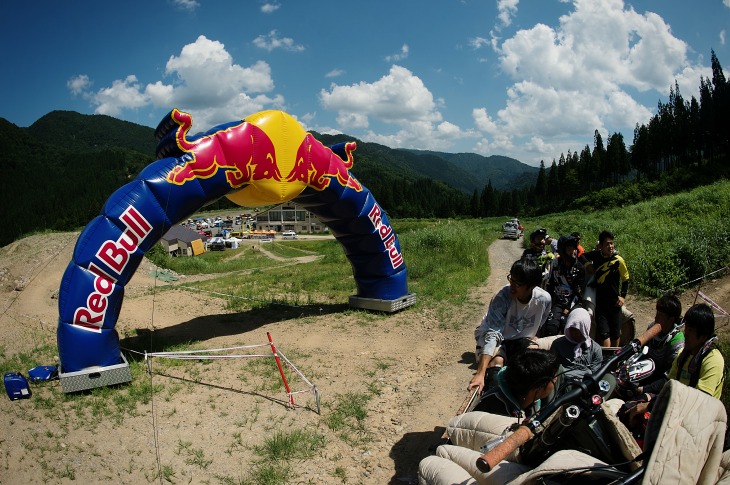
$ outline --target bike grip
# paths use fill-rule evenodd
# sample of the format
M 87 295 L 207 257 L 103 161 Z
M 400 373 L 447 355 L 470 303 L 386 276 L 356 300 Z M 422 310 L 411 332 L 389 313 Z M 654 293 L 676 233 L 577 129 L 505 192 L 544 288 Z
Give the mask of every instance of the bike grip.
M 519 427 L 501 443 L 477 459 L 476 465 L 479 470 L 484 473 L 488 473 L 495 466 L 513 452 L 528 441 L 533 437 L 533 432 L 525 425 Z
M 639 342 L 642 347 L 655 337 L 658 336 L 662 329 L 660 324 L 656 324 L 647 329 L 643 334 L 638 337 Z

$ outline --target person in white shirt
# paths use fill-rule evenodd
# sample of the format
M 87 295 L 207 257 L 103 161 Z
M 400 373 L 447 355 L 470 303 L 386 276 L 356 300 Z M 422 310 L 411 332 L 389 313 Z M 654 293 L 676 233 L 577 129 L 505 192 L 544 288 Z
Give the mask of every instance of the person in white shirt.
M 509 284 L 502 288 L 493 298 L 489 305 L 488 309 L 474 333 L 476 344 L 477 371 L 468 384 L 468 390 L 478 387 L 484 391 L 486 369 L 504 365 L 509 353 L 511 343 L 527 337 L 535 339 L 538 330 L 548 318 L 551 306 L 551 296 L 540 286 L 542 279 L 542 268 L 534 258 L 524 257 L 513 264 L 507 277 Z

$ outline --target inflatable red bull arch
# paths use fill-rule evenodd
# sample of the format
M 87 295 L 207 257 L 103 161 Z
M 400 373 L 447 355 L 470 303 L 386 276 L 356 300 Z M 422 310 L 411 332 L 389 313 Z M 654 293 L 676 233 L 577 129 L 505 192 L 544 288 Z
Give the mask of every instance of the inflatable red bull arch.
M 375 300 L 396 301 L 408 296 L 406 269 L 398 239 L 386 215 L 367 188 L 361 185 L 350 173 L 354 143 L 344 143 L 325 148 L 292 117 L 281 111 L 264 111 L 238 121 L 217 126 L 205 133 L 188 135 L 193 121 L 190 115 L 175 109 L 158 126 L 155 135 L 159 141 L 156 161 L 145 168 L 134 180 L 114 192 L 104 205 L 99 215 L 86 226 L 78 238 L 71 260 L 62 279 L 59 292 L 58 346 L 62 373 L 73 373 L 87 369 L 118 365 L 122 361 L 116 324 L 121 309 L 125 286 L 136 270 L 145 254 L 170 227 L 185 219 L 207 204 L 224 196 L 242 206 L 257 207 L 294 200 L 316 215 L 331 231 L 342 246 L 351 264 L 359 298 Z

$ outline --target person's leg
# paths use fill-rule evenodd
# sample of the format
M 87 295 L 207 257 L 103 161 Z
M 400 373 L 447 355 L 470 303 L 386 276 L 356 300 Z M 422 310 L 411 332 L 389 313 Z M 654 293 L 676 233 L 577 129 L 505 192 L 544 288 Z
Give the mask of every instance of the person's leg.
M 621 333 L 621 307 L 616 306 L 610 309 L 607 313 L 610 337 L 610 342 L 612 347 L 617 347 L 619 344 Z
M 548 319 L 538 332 L 538 337 L 547 337 L 556 335 L 561 334 L 561 325 L 563 310 L 561 306 L 555 305 L 551 308 L 551 312 Z
M 596 341 L 603 347 L 608 347 L 611 345 L 610 336 L 609 319 L 607 318 L 606 311 L 602 308 L 596 307 L 596 323 L 597 327 L 596 336 Z

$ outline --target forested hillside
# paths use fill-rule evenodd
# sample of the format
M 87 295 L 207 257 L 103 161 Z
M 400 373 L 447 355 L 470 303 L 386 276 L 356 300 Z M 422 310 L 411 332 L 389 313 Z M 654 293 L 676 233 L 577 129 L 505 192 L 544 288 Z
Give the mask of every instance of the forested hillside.
M 0 245 L 4 245 L 27 233 L 40 230 L 68 230 L 83 227 L 98 214 L 103 204 L 116 189 L 129 182 L 145 167 L 154 161 L 156 142 L 153 129 L 101 115 L 87 115 L 66 111 L 55 111 L 46 115 L 27 128 L 21 128 L 0 118 L 0 135 L 4 148 L 0 156 L 0 161 L 6 169 L 4 177 L 0 178 L 0 216 L 5 223 L 0 236 Z M 391 217 L 454 217 L 467 214 L 469 189 L 481 184 L 445 160 L 434 156 L 425 157 L 402 150 L 396 150 L 380 145 L 359 141 L 352 173 L 372 192 Z M 345 135 L 330 136 L 315 134 L 325 145 L 354 139 Z M 469 180 L 472 185 L 458 187 L 450 185 L 442 179 Z M 230 208 L 234 205 L 224 198 L 207 208 Z
M 592 145 L 561 155 L 548 166 L 543 162 L 538 170 L 510 158 L 397 149 L 359 141 L 352 173 L 368 188 L 391 217 L 475 217 L 540 215 L 574 209 L 585 211 L 627 205 L 661 195 L 682 191 L 728 177 L 730 173 L 730 85 L 714 52 L 711 56 L 712 79 L 701 78 L 698 98 L 684 99 L 677 84 L 671 88 L 668 102 L 659 101 L 656 114 L 644 125 L 636 124 L 632 145 L 628 146 L 621 133 L 609 134 L 606 144 L 596 129 Z M 0 246 L 28 232 L 47 229 L 62 230 L 81 228 L 96 216 L 108 197 L 153 161 L 156 142 L 151 128 L 98 115 L 92 116 L 59 110 L 45 116 L 26 129 L 0 119 L 1 162 L 6 169 L 0 180 L 0 217 L 4 222 Z M 324 135 L 312 133 L 326 145 L 354 140 L 346 135 Z M 225 197 L 208 208 L 229 208 L 233 206 Z

